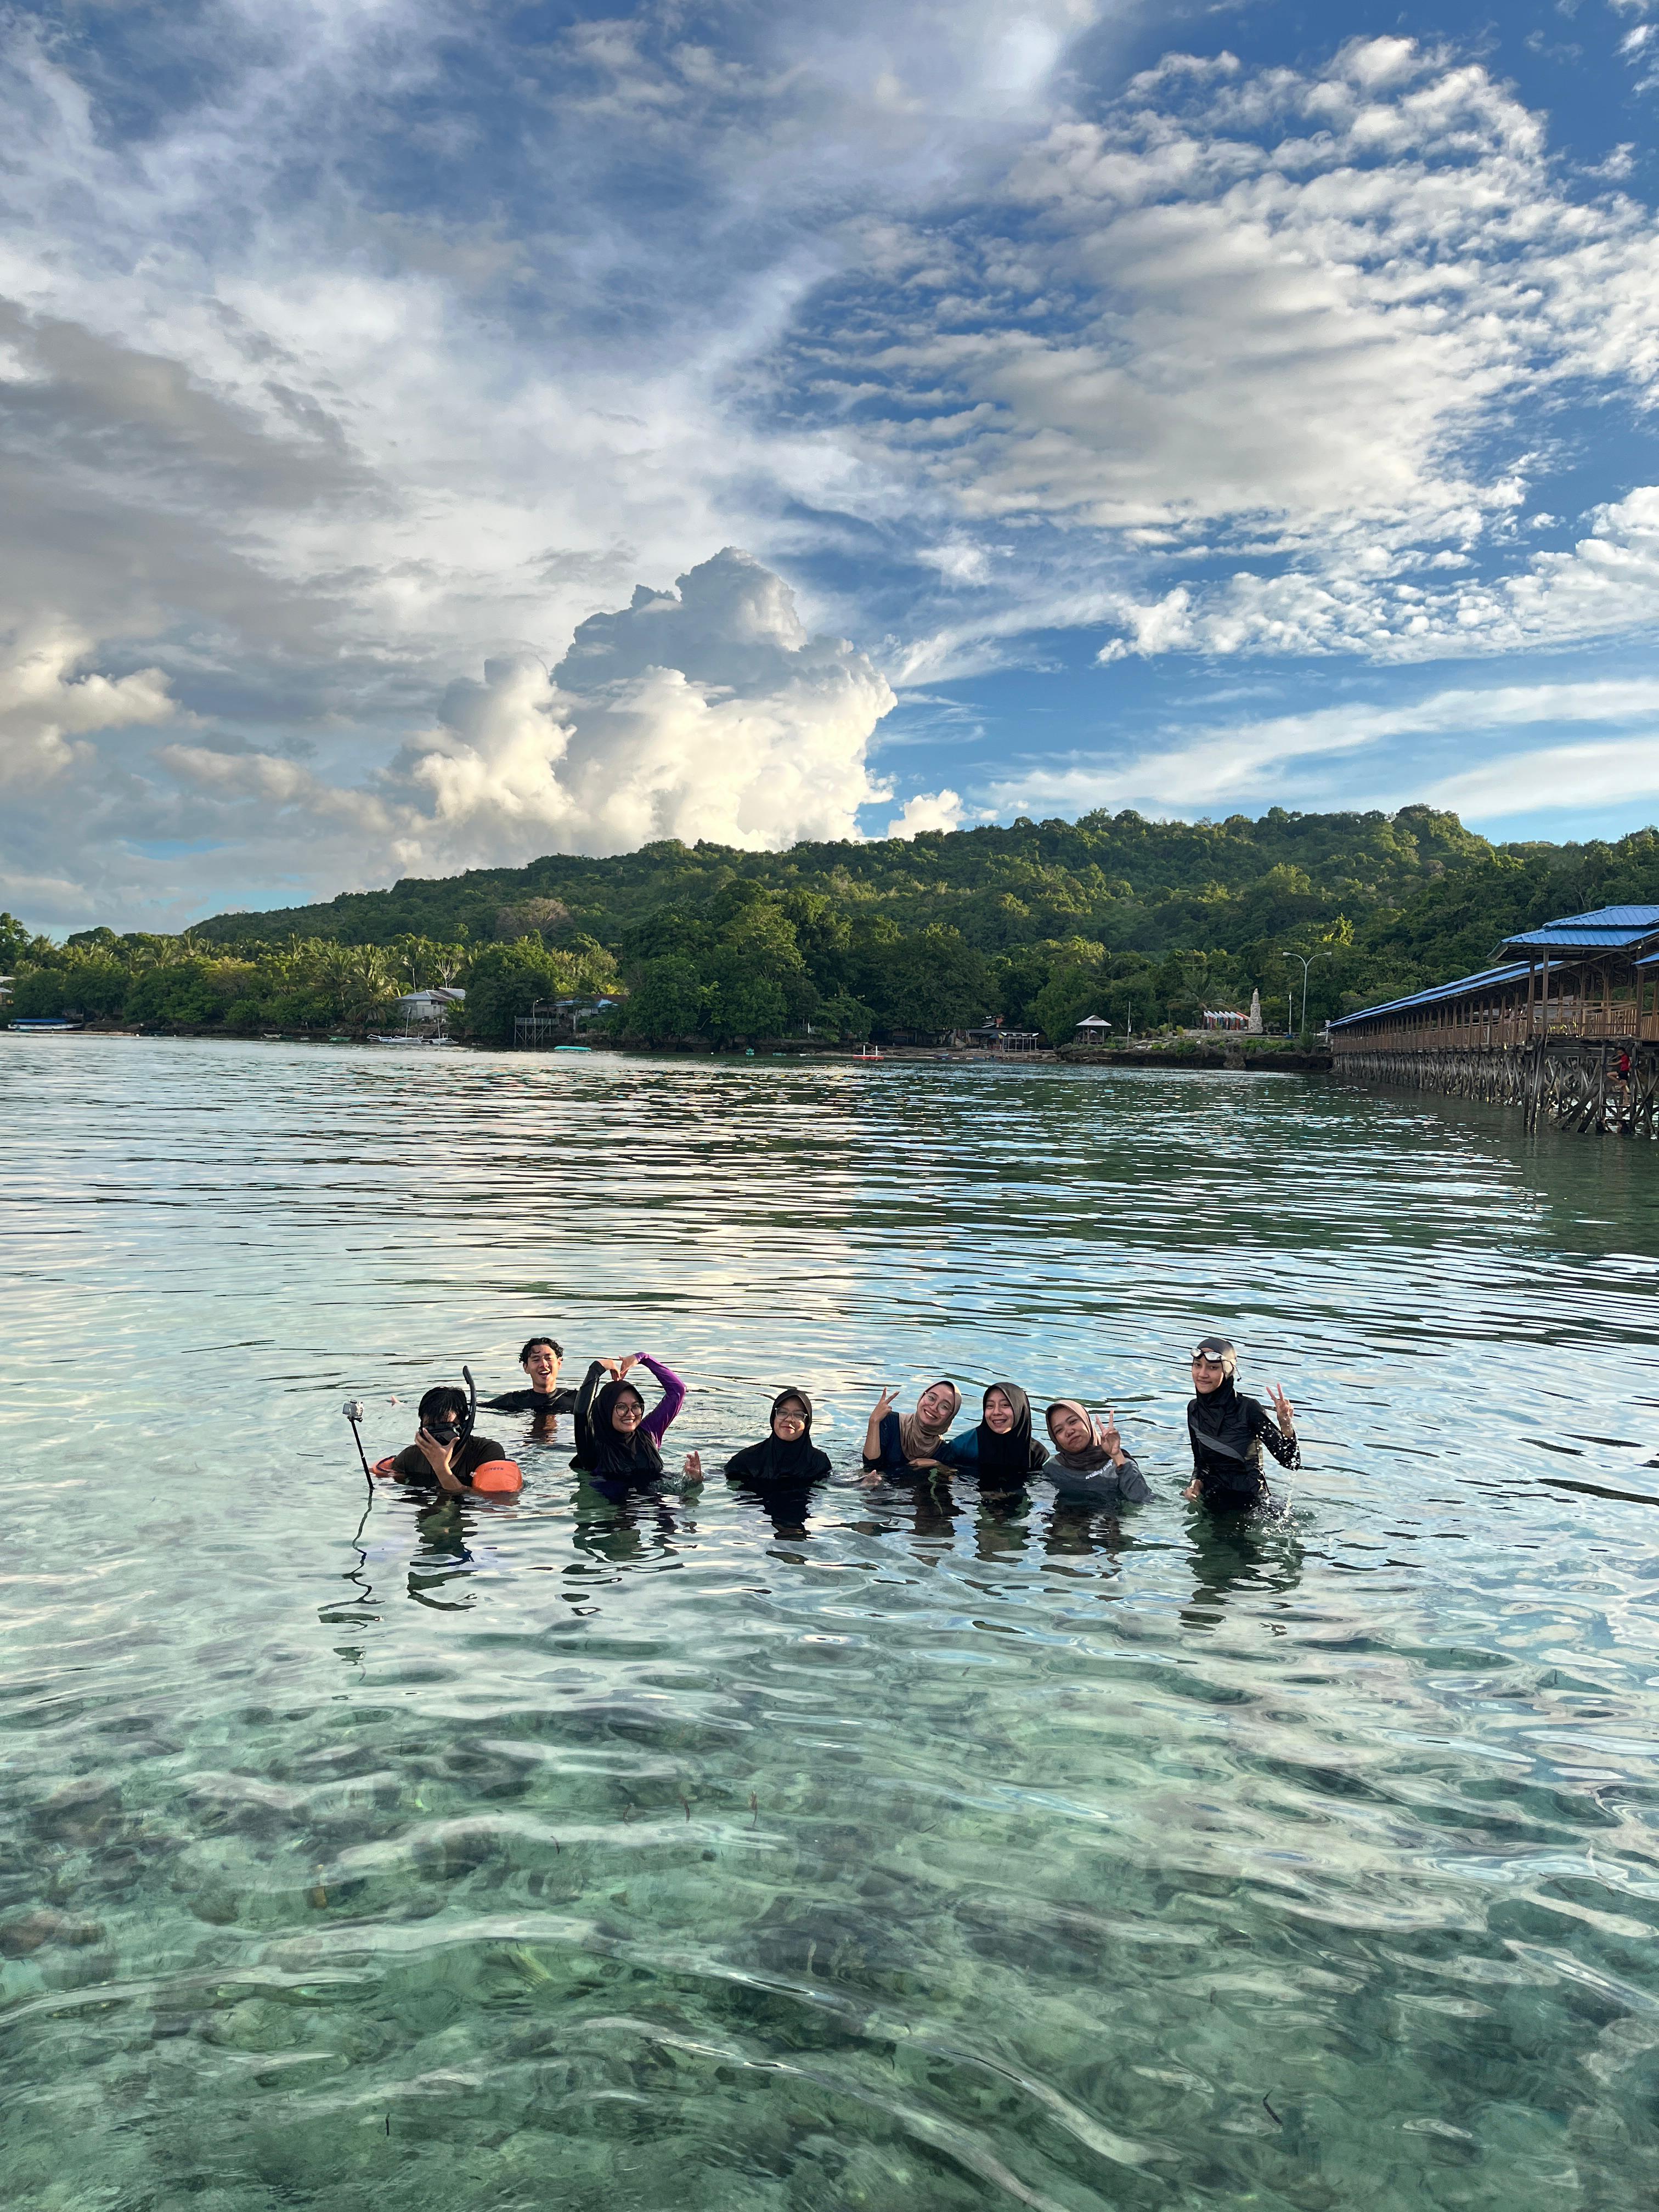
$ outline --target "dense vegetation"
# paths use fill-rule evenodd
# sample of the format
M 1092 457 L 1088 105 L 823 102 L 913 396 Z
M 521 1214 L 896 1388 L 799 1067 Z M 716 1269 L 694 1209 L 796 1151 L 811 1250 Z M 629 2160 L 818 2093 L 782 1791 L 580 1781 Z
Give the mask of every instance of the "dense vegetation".
M 847 1039 L 931 1034 L 996 1015 L 1063 1042 L 1089 1012 L 1142 1031 L 1194 1023 L 1204 1006 L 1244 1006 L 1258 988 L 1273 1027 L 1300 1016 L 1303 955 L 1310 956 L 1309 1022 L 1481 966 L 1504 936 L 1556 915 L 1625 900 L 1659 901 L 1659 831 L 1647 829 L 1612 844 L 1491 846 L 1448 814 L 1413 806 L 1395 814 L 1269 815 L 1200 823 L 1152 823 L 1130 812 L 860 844 L 802 845 L 779 854 L 667 842 L 612 859 L 562 858 L 342 896 L 319 907 L 216 916 L 180 939 L 84 932 L 56 948 L 0 917 L 0 967 L 16 969 L 16 1013 L 69 1012 L 165 1027 L 357 1031 L 381 1018 L 397 991 L 449 979 L 466 987 L 465 1030 L 480 1039 L 510 1041 L 513 1017 L 538 1000 L 622 991 L 615 1027 L 650 1042 L 697 1037 L 726 1042 L 813 1031 Z

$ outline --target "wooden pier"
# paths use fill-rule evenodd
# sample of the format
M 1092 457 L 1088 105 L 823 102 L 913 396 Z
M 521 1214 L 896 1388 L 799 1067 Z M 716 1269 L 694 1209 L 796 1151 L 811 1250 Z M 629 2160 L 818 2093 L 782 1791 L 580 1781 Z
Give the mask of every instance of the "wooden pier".
M 1352 1079 L 1519 1107 L 1529 1129 L 1547 1121 L 1577 1133 L 1659 1136 L 1659 907 L 1631 906 L 1563 918 L 1505 941 L 1504 964 L 1345 1018 L 1329 1025 L 1334 1069 Z

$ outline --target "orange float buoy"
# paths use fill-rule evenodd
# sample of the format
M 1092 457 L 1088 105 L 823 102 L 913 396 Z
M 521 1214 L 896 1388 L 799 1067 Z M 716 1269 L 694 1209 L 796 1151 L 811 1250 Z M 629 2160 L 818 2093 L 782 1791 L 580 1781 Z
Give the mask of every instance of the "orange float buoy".
M 471 1480 L 473 1491 L 504 1494 L 519 1492 L 522 1486 L 522 1473 L 518 1464 L 509 1460 L 501 1459 L 484 1462 L 472 1470 Z

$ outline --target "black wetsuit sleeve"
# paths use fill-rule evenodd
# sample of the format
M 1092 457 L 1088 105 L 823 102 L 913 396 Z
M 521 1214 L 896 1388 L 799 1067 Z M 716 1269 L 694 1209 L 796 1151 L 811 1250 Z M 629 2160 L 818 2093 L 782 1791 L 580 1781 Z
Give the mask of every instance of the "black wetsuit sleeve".
M 890 1413 L 884 1418 L 878 1431 L 880 1449 L 877 1457 L 863 1455 L 862 1464 L 866 1472 L 884 1468 L 893 1470 L 900 1469 L 905 1464 L 899 1446 L 899 1418 L 896 1413 Z
M 608 1372 L 598 1360 L 590 1365 L 575 1395 L 574 1406 L 575 1451 L 572 1465 L 588 1463 L 592 1455 L 591 1413 L 593 1400 Z
M 526 1389 L 506 1393 L 483 1401 L 486 1410 L 500 1410 L 515 1413 L 528 1410 L 532 1407 L 534 1394 Z
M 1261 1439 L 1280 1465 L 1290 1470 L 1298 1470 L 1302 1465 L 1297 1438 L 1293 1435 L 1286 1437 L 1273 1421 L 1264 1415 Z
M 565 1415 L 574 1413 L 578 1402 L 578 1392 L 574 1389 L 564 1388 L 551 1393 L 551 1404 L 549 1410 L 555 1415 Z
M 1029 1463 L 1031 1472 L 1038 1471 L 1045 1466 L 1050 1455 L 1046 1448 L 1034 1438 L 1030 1442 Z
M 1125 1502 L 1137 1504 L 1151 1502 L 1152 1493 L 1135 1458 L 1127 1454 L 1115 1470 L 1119 1490 Z

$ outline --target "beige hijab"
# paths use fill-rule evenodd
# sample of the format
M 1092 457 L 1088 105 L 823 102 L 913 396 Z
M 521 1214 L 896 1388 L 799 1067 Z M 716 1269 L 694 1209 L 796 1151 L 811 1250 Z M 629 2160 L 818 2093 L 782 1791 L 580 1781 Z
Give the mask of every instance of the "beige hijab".
M 1094 1416 L 1079 1401 L 1067 1400 L 1052 1402 L 1047 1408 L 1045 1419 L 1050 1440 L 1054 1443 L 1056 1458 L 1061 1467 L 1076 1473 L 1092 1472 L 1106 1463 L 1109 1455 L 1098 1441 Z M 1054 1436 L 1054 1417 L 1062 1411 L 1073 1412 L 1085 1423 L 1089 1431 L 1090 1443 L 1082 1451 L 1070 1453 L 1060 1449 Z
M 949 1430 L 962 1404 L 960 1391 L 947 1379 L 943 1378 L 926 1387 L 921 1395 L 931 1389 L 945 1389 L 951 1393 L 951 1407 L 942 1424 L 936 1427 L 926 1426 L 917 1413 L 899 1415 L 900 1448 L 906 1460 L 922 1460 L 931 1458 Z

